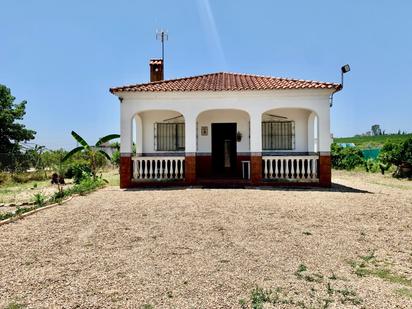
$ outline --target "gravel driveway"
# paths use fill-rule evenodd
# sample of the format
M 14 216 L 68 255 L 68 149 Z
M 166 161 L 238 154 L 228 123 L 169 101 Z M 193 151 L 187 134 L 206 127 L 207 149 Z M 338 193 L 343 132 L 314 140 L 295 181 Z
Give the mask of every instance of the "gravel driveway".
M 334 172 L 334 189 L 250 189 L 244 190 L 192 189 L 123 191 L 113 187 L 100 190 L 85 197 L 77 197 L 63 205 L 43 211 L 11 224 L 0 226 L 0 308 L 21 305 L 30 308 L 244 308 L 260 302 L 269 308 L 346 308 L 412 308 L 412 182 L 396 180 L 378 175 Z

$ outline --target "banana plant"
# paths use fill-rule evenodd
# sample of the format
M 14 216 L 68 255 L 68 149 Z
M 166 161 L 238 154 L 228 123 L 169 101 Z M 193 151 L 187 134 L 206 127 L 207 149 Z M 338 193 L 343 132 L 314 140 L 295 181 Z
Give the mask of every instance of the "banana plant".
M 62 162 L 66 161 L 68 159 L 78 152 L 82 152 L 86 157 L 89 162 L 93 178 L 96 178 L 97 170 L 99 166 L 98 161 L 100 155 L 109 160 L 111 160 L 110 156 L 104 151 L 100 149 L 101 145 L 108 141 L 119 138 L 121 136 L 118 134 L 110 134 L 103 137 L 98 140 L 94 146 L 90 146 L 80 135 L 73 131 L 72 130 L 71 134 L 74 138 L 80 145 L 72 150 L 63 157 Z

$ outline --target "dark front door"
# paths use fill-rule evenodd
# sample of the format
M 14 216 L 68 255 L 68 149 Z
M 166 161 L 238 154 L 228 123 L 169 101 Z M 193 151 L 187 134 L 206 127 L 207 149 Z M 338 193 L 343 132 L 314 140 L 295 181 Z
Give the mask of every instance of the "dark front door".
M 234 176 L 236 173 L 236 164 L 237 152 L 236 137 L 237 127 L 236 123 L 212 123 L 212 161 L 213 173 L 217 176 Z

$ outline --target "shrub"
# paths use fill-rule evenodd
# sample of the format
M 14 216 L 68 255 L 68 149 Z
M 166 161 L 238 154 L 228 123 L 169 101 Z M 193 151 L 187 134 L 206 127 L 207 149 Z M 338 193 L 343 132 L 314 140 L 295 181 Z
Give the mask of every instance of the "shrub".
M 11 174 L 7 172 L 0 172 L 0 185 L 3 185 L 9 183 L 11 180 Z
M 10 175 L 11 179 L 12 182 L 19 183 L 26 183 L 30 181 L 41 181 L 47 179 L 47 175 L 40 171 L 35 171 L 37 172 L 25 172 L 13 173 Z
M 40 193 L 36 193 L 34 196 L 34 201 L 37 207 L 41 207 L 45 204 L 46 198 L 44 194 Z
M 119 167 L 120 165 L 120 152 L 121 151 L 117 150 L 115 151 L 114 151 L 112 155 L 111 162 L 114 166 Z
M 54 193 L 50 200 L 50 201 L 55 202 L 56 202 L 60 203 L 63 199 L 64 197 L 69 195 L 70 192 L 67 190 L 59 189 L 58 191 Z
M 378 158 L 384 163 L 389 164 L 393 164 L 397 166 L 399 165 L 401 161 L 400 154 L 400 144 L 396 144 L 391 142 L 386 142 L 383 146 L 381 150 Z
M 74 182 L 78 185 L 82 180 L 91 176 L 92 172 L 90 168 L 87 164 L 81 163 L 75 163 L 68 168 L 66 173 L 65 176 L 67 178 L 73 178 Z
M 72 188 L 68 189 L 70 195 L 71 194 L 78 194 L 82 195 L 90 192 L 98 188 L 103 186 L 105 183 L 104 179 L 98 178 L 94 179 L 90 176 L 84 178 L 77 184 L 72 187 Z
M 379 158 L 384 164 L 392 164 L 397 166 L 397 170 L 395 171 L 394 176 L 399 177 L 403 177 L 412 176 L 411 167 L 412 169 L 412 138 L 409 138 L 398 144 L 390 142 L 385 143 L 380 153 Z M 410 169 L 406 172 L 404 171 Z
M 375 160 L 370 158 L 366 160 L 365 159 L 364 164 L 366 172 L 376 173 L 382 170 L 381 167 L 381 163 L 377 160 Z
M 334 143 L 331 148 L 332 162 L 332 166 L 337 169 L 351 170 L 358 166 L 364 165 L 363 155 L 360 149 L 356 147 L 344 147 L 337 145 L 339 144 Z

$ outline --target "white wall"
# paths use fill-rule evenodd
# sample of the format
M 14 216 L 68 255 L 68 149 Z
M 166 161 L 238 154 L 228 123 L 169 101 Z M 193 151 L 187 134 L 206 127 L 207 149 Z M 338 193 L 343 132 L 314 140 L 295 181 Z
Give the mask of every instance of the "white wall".
M 121 153 L 131 153 L 132 129 L 132 118 L 136 113 L 151 110 L 173 110 L 181 113 L 185 116 L 186 132 L 186 152 L 191 153 L 196 152 L 197 145 L 196 138 L 196 125 L 197 117 L 204 111 L 216 109 L 234 109 L 246 111 L 250 117 L 250 152 L 261 152 L 262 145 L 261 136 L 261 124 L 262 114 L 269 110 L 283 108 L 300 108 L 310 110 L 316 113 L 318 117 L 319 139 L 319 151 L 329 153 L 331 140 L 330 135 L 330 118 L 329 95 L 334 91 L 330 89 L 296 89 L 294 90 L 239 91 L 211 92 L 135 92 L 118 93 L 117 95 L 123 98 L 121 105 Z M 148 148 L 153 142 L 146 142 Z
M 142 151 L 144 153 L 152 153 L 159 152 L 163 153 L 166 151 L 156 151 L 154 145 L 154 124 L 157 122 L 163 122 L 164 120 L 176 117 L 180 115 L 180 113 L 173 111 L 168 111 L 162 110 L 160 111 L 147 111 L 139 113 L 139 115 L 142 121 L 143 144 Z M 182 117 L 177 119 L 173 120 L 173 122 L 184 122 L 184 118 Z
M 198 152 L 205 153 L 211 153 L 211 138 L 212 132 L 211 123 L 237 123 L 237 132 L 240 132 L 242 135 L 242 140 L 239 142 L 237 142 L 237 152 L 249 152 L 249 116 L 246 112 L 237 110 L 215 110 L 203 112 L 199 115 L 197 119 L 198 131 L 197 133 L 198 137 L 198 148 L 197 146 Z M 201 134 L 201 126 L 208 126 L 208 136 L 202 136 Z
M 307 110 L 301 109 L 289 109 L 283 108 L 285 109 L 274 109 L 264 112 L 262 119 L 265 121 L 270 121 L 276 118 L 264 115 L 266 114 L 270 114 L 285 117 L 287 117 L 287 120 L 295 121 L 295 147 L 292 152 L 308 152 L 308 117 L 311 112 Z M 285 150 L 282 152 L 291 152 L 291 150 Z

